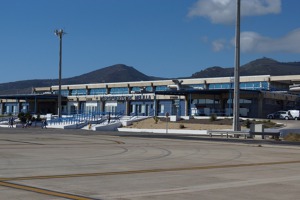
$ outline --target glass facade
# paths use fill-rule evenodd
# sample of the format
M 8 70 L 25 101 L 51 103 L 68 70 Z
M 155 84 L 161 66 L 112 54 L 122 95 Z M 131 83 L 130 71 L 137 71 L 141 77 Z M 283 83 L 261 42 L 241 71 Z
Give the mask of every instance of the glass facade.
M 142 91 L 141 90 L 141 88 L 139 87 L 133 87 L 132 86 L 131 91 L 138 92 Z
M 168 87 L 166 86 L 156 86 L 156 89 L 154 90 L 159 91 L 167 91 L 168 89 Z
M 61 95 L 66 97 L 69 96 L 69 90 L 61 90 Z M 58 91 L 57 92 L 58 94 Z
M 129 92 L 129 88 L 127 87 L 118 87 L 114 88 L 111 88 L 110 90 L 110 94 L 128 94 Z
M 86 89 L 82 89 L 64 90 L 61 91 L 62 96 L 67 96 L 72 95 L 70 96 L 87 95 L 95 95 L 116 94 L 129 94 L 129 88 L 127 87 L 118 87 L 114 88 L 111 88 L 109 93 L 108 93 L 106 88 L 96 88 L 90 89 L 88 94 Z M 251 90 L 270 90 L 270 86 L 269 82 L 265 81 L 260 81 L 262 82 L 241 82 L 240 85 L 240 89 Z M 209 90 L 220 89 L 233 89 L 234 87 L 234 83 L 211 83 L 213 84 L 208 84 L 208 88 Z M 146 92 L 154 92 L 155 87 L 155 91 L 167 91 L 170 89 L 165 85 L 162 86 L 158 86 L 154 87 L 150 86 L 147 86 L 143 89 L 145 89 Z M 204 89 L 206 85 L 202 84 L 192 84 L 188 85 L 191 89 Z M 144 88 L 143 87 L 133 87 L 130 90 L 138 93 Z M 53 93 L 58 94 L 58 90 Z M 272 90 L 274 90 L 273 87 Z
M 74 89 L 72 90 L 71 91 L 71 96 L 86 95 L 87 94 L 87 90 L 85 89 Z
M 153 87 L 149 86 L 148 86 L 145 88 L 147 92 L 153 92 Z
M 240 83 L 240 87 L 241 89 L 254 90 L 261 90 L 259 89 L 268 90 L 269 88 L 269 83 L 267 82 L 248 82 L 246 83 Z
M 133 87 L 132 86 L 131 91 L 133 91 L 137 93 L 142 92 L 140 91 L 147 92 L 153 92 L 153 90 L 151 86 L 146 86 L 148 87 Z
M 102 95 L 107 93 L 106 88 L 94 88 L 90 89 L 90 90 L 89 94 L 92 95 Z
M 61 90 L 61 95 L 66 97 L 69 96 L 69 90 Z M 58 94 L 59 91 L 57 90 L 58 91 L 53 91 L 54 94 Z
M 240 89 L 253 90 L 268 90 L 269 88 L 269 83 L 265 81 L 263 82 L 250 82 L 240 83 Z M 233 89 L 234 87 L 234 83 L 215 83 L 213 84 L 209 84 L 208 90 L 209 89 Z
M 208 90 L 209 89 L 229 89 L 233 88 L 233 83 L 216 83 L 214 84 L 209 84 Z
M 204 87 L 204 84 L 191 84 L 187 86 L 191 87 L 193 89 L 204 89 L 205 85 Z

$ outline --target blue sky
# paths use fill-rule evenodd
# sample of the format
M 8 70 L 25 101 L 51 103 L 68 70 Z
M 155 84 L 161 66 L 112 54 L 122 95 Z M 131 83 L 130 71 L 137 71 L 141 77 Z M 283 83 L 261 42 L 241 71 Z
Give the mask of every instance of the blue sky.
M 63 65 L 62 75 L 64 79 L 116 64 L 125 64 L 133 67 L 146 75 L 170 78 L 188 76 L 203 69 L 214 66 L 229 67 L 234 67 L 235 7 L 236 0 L 25 0 L 0 0 L 0 16 L 1 20 L 0 45 L 0 56 L 1 76 L 0 83 L 33 79 L 56 79 L 58 75 L 58 64 L 59 40 L 54 34 L 55 29 L 63 28 L 67 33 L 63 38 Z M 268 57 L 283 62 L 289 62 L 300 61 L 300 23 L 299 0 L 242 0 L 241 18 L 241 66 L 257 58 Z

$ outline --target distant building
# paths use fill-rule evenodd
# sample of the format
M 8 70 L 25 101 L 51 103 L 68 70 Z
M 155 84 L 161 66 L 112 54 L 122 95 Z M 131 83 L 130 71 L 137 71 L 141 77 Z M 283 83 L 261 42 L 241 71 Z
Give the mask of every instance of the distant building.
M 213 113 L 224 116 L 232 116 L 233 89 L 234 85 L 232 77 L 222 77 L 218 78 L 206 78 L 152 81 L 122 82 L 118 83 L 81 84 L 75 85 L 62 85 L 62 112 L 67 115 L 76 114 L 87 113 L 91 114 L 104 112 L 119 113 L 126 115 L 164 116 L 167 112 L 171 115 L 183 116 L 204 115 L 208 116 Z M 279 110 L 286 110 L 296 108 L 299 100 L 298 96 L 299 92 L 289 91 L 290 86 L 300 81 L 300 75 L 288 76 L 277 76 L 263 75 L 261 76 L 244 76 L 240 77 L 240 115 L 246 117 L 265 118 L 267 114 Z M 10 113 L 15 114 L 22 111 L 26 111 L 43 114 L 50 113 L 57 114 L 57 100 L 58 86 L 34 88 L 34 95 L 30 98 L 26 97 L 22 98 L 18 95 L 6 96 L 0 96 L 1 101 L 0 106 L 0 114 L 6 114 Z

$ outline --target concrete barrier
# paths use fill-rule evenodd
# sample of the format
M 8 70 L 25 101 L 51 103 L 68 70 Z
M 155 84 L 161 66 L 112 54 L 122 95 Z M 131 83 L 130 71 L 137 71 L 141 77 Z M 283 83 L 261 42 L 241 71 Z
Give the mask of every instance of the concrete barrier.
M 127 126 L 129 126 L 133 124 L 133 121 L 122 121 L 122 125 L 126 127 Z
M 243 136 L 244 138 L 248 138 L 250 135 L 251 134 L 247 131 L 241 131 L 225 130 L 210 130 L 209 129 L 208 134 L 210 137 L 217 136 L 222 136 L 220 137 L 227 136 L 225 137 L 229 138 L 229 136 Z
M 102 125 L 97 126 L 93 127 L 93 130 L 98 131 L 114 131 L 118 130 L 118 128 L 122 126 L 122 123 L 120 122 L 116 122 L 114 123 Z
M 135 132 L 152 133 L 164 133 L 169 134 L 169 133 L 174 134 L 188 134 L 203 135 L 207 135 L 207 130 L 190 130 L 172 129 L 168 129 L 168 133 L 167 133 L 166 133 L 166 129 L 144 129 L 126 128 L 118 128 L 118 131 L 123 132 Z

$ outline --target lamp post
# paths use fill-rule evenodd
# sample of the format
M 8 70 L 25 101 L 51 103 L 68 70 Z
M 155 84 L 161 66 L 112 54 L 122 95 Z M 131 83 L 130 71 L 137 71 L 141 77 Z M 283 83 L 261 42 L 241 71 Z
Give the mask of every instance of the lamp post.
M 240 63 L 240 6 L 241 2 L 240 0 L 236 0 L 237 2 L 236 28 L 236 32 L 235 51 L 235 60 L 234 79 L 234 102 L 233 121 L 233 130 L 236 131 L 240 131 L 241 129 L 239 120 L 240 110 L 240 85 L 240 77 L 239 73 Z
M 65 33 L 63 29 L 58 29 L 60 30 L 55 30 L 55 35 L 59 37 L 60 42 L 59 53 L 59 77 L 58 82 L 59 86 L 58 95 L 58 116 L 60 119 L 62 115 L 61 112 L 62 108 L 61 101 L 61 83 L 62 67 L 62 37 Z

